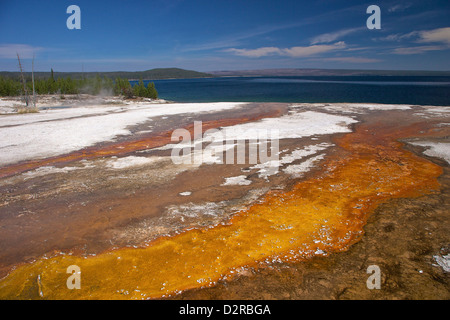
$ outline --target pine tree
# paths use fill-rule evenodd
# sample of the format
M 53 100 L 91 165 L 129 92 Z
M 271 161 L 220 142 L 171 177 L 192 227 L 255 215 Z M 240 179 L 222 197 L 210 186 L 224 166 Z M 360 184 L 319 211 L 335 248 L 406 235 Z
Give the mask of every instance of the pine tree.
M 143 78 L 141 78 L 138 83 L 133 87 L 134 95 L 140 97 L 145 97 L 147 91 L 142 79 Z
M 114 86 L 114 94 L 117 95 L 122 95 L 127 98 L 132 98 L 133 94 L 133 90 L 131 85 L 129 81 L 127 79 L 117 78 L 116 78 Z
M 153 99 L 158 99 L 158 93 L 153 82 L 149 82 L 147 86 L 147 97 Z
M 92 94 L 97 95 L 100 93 L 102 86 L 102 79 L 98 73 L 94 79 L 93 90 Z

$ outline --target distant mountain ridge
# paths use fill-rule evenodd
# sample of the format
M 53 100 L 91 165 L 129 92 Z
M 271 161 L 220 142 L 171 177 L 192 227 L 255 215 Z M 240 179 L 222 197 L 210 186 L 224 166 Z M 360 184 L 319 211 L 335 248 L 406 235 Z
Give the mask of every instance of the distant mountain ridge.
M 215 77 L 212 74 L 177 68 L 157 68 L 151 70 L 131 72 L 127 71 L 99 72 L 54 72 L 54 77 L 56 78 L 60 77 L 64 78 L 69 77 L 73 79 L 77 79 L 85 77 L 88 78 L 99 76 L 115 79 L 116 78 L 124 78 L 130 80 L 138 80 L 141 78 L 144 80 L 178 79 L 201 78 Z M 47 78 L 51 77 L 51 71 L 47 72 L 34 72 L 34 76 L 38 79 Z M 1 71 L 0 76 L 16 78 L 20 76 L 20 72 L 11 72 Z M 31 77 L 31 72 L 26 72 L 26 77 Z
M 230 71 L 226 70 L 222 71 L 210 71 L 209 73 L 215 76 L 223 77 L 264 76 L 450 76 L 450 71 L 431 71 L 409 70 L 364 70 L 342 69 L 304 69 L 286 68 L 284 69 L 271 69 L 249 70 L 244 70 Z
M 289 76 L 450 76 L 450 71 L 432 71 L 410 70 L 383 70 L 329 69 L 308 69 L 294 68 L 272 69 L 246 70 L 226 70 L 202 72 L 177 68 L 157 68 L 144 71 L 134 71 L 90 72 L 62 72 L 54 71 L 54 78 L 60 77 L 64 78 L 69 77 L 73 79 L 88 78 L 99 76 L 113 79 L 118 78 L 124 78 L 130 80 L 137 80 L 141 79 L 146 80 L 180 79 L 203 78 L 228 77 Z M 19 78 L 20 72 L 14 72 L 0 71 L 0 76 L 10 78 Z M 51 71 L 46 72 L 34 72 L 35 79 L 45 79 L 51 77 Z M 31 78 L 31 72 L 25 72 L 26 78 Z

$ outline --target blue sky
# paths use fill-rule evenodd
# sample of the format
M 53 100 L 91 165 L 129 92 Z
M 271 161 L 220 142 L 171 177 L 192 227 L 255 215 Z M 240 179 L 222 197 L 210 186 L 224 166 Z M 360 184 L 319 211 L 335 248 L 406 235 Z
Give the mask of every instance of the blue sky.
M 16 53 L 20 54 L 27 72 L 31 70 L 31 58 L 35 55 L 35 71 L 48 71 L 51 67 L 56 71 L 135 71 L 166 67 L 176 67 L 200 71 L 278 68 L 382 69 L 409 70 L 450 70 L 450 0 L 432 0 L 379 1 L 325 0 L 310 1 L 294 0 L 199 0 L 95 1 L 73 0 L 40 1 L 26 0 L 0 0 L 0 71 L 18 71 Z M 70 15 L 66 13 L 67 7 L 73 4 L 81 8 L 81 30 L 69 30 L 65 24 Z M 368 30 L 366 22 L 370 15 L 366 13 L 367 6 L 375 4 L 381 8 L 381 29 Z

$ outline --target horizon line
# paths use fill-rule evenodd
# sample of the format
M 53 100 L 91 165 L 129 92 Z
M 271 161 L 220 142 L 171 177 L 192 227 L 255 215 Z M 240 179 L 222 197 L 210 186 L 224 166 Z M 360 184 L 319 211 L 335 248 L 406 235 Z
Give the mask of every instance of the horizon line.
M 249 71 L 290 70 L 314 70 L 337 71 L 385 71 L 390 72 L 394 71 L 411 72 L 432 72 L 441 73 L 450 72 L 450 70 L 441 70 L 419 69 L 362 69 L 340 68 L 270 68 L 248 69 L 224 69 L 220 70 L 200 71 L 195 70 L 191 69 L 186 69 L 178 67 L 159 67 L 150 69 L 135 71 L 123 70 L 101 71 L 57 71 L 53 70 L 53 72 L 58 73 L 110 73 L 119 72 L 136 73 L 157 70 L 177 69 L 185 71 L 192 71 L 200 73 L 221 72 L 240 72 Z M 20 73 L 20 71 L 14 71 L 0 70 L 1 73 Z M 34 71 L 34 73 L 50 73 L 53 68 L 49 71 Z M 24 73 L 31 73 L 31 71 L 24 71 Z

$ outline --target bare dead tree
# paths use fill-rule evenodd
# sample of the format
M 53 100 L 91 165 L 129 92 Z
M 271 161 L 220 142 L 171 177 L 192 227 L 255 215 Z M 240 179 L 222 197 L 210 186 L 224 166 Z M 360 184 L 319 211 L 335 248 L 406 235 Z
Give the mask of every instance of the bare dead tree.
M 20 59 L 18 52 L 17 55 L 19 66 L 20 71 L 21 75 L 22 85 L 23 83 L 23 88 L 25 96 L 25 102 L 27 107 L 28 107 L 29 101 L 28 95 L 28 91 L 26 87 L 25 76 L 24 78 L 23 70 Z
M 36 97 L 35 92 L 34 75 L 34 62 L 35 56 L 33 53 L 32 68 L 32 81 L 33 97 L 33 107 L 36 108 Z

